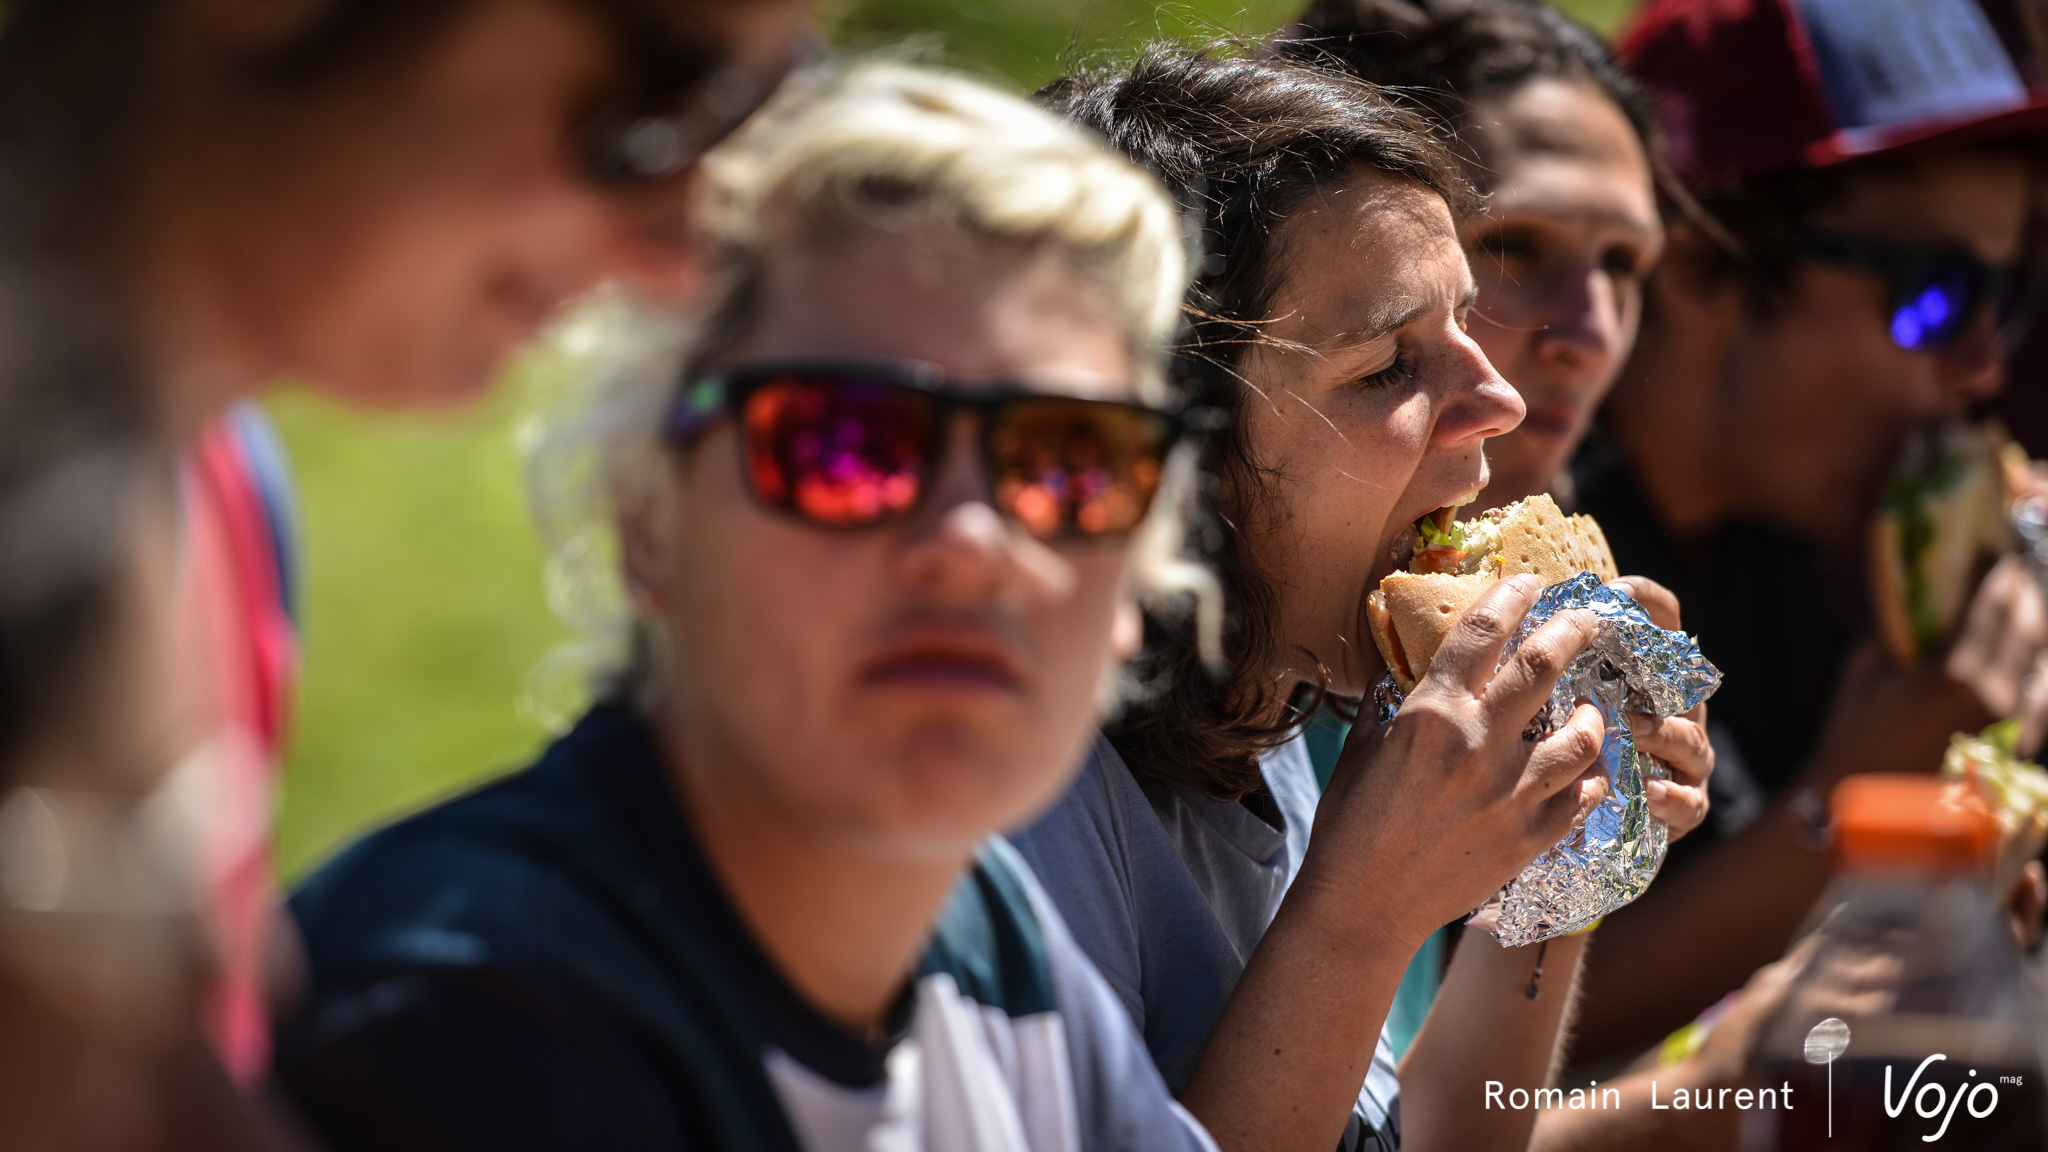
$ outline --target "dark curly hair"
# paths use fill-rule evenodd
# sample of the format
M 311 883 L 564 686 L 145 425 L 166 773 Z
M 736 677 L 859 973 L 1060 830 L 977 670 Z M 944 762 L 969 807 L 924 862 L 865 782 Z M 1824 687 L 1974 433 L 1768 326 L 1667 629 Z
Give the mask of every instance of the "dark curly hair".
M 1189 551 L 1207 561 L 1221 580 L 1227 607 L 1224 673 L 1211 676 L 1186 621 L 1150 617 L 1136 671 L 1148 690 L 1111 724 L 1107 734 L 1138 778 L 1180 781 L 1210 795 L 1233 800 L 1260 788 L 1257 754 L 1288 737 L 1321 695 L 1314 689 L 1304 701 L 1271 674 L 1277 646 L 1274 592 L 1243 545 L 1246 524 L 1260 514 L 1266 483 L 1239 418 L 1250 390 L 1237 372 L 1248 348 L 1260 342 L 1269 307 L 1285 275 L 1275 237 L 1281 224 L 1308 197 L 1353 179 L 1362 168 L 1416 182 L 1441 197 L 1461 219 L 1475 203 L 1456 162 L 1420 116 L 1391 102 L 1379 89 L 1333 70 L 1273 57 L 1237 45 L 1202 49 L 1158 44 L 1130 63 L 1056 80 L 1037 95 L 1048 106 L 1105 137 L 1112 147 L 1156 173 L 1172 191 L 1201 240 L 1187 306 L 1188 326 L 1172 366 L 1174 382 L 1195 408 L 1221 414 L 1203 448 L 1203 477 Z
M 1508 96 L 1537 79 L 1554 79 L 1590 85 L 1610 100 L 1625 116 L 1649 156 L 1656 156 L 1657 122 L 1645 92 L 1621 70 L 1599 37 L 1539 0 L 1314 0 L 1297 24 L 1285 30 L 1274 49 L 1284 56 L 1337 66 L 1367 81 L 1388 87 L 1396 98 L 1422 109 L 1457 136 L 1469 125 L 1476 104 Z

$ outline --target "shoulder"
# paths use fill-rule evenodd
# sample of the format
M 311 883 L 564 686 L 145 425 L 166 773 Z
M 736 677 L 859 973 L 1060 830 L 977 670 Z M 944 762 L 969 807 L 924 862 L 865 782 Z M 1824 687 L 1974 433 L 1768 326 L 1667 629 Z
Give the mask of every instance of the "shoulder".
M 279 1027 L 277 1074 L 323 1139 L 338 1150 L 467 1147 L 522 1149 L 723 1147 L 794 1148 L 759 1064 L 759 1038 L 734 1008 L 734 994 L 696 925 L 670 907 L 605 781 L 621 763 L 649 774 L 635 720 L 600 710 L 517 775 L 378 832 L 344 853 L 304 885 L 290 903 L 306 940 L 312 980 L 304 1005 Z
M 1005 1020 L 1017 1105 L 1027 1129 L 1071 1125 L 1082 1147 L 1126 1150 L 1207 1149 L 1212 1146 L 1198 1124 L 1174 1102 L 1122 1003 L 1072 937 L 1057 907 L 1015 851 L 998 838 L 986 845 L 939 924 L 923 976 L 943 973 L 952 977 L 961 996 Z
M 305 882 L 291 898 L 291 910 L 303 933 L 317 982 L 359 966 L 399 966 L 409 963 L 472 964 L 505 959 L 541 928 L 534 914 L 549 911 L 575 891 L 569 872 L 580 858 L 601 852 L 614 838 L 603 835 L 604 815 L 595 795 L 571 762 L 551 756 L 511 777 L 372 834 L 351 847 Z

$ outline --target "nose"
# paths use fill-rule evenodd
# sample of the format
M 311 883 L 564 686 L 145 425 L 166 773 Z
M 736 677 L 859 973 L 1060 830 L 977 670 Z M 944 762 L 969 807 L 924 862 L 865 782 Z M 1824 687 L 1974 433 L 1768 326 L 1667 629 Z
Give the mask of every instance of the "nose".
M 1020 540 L 994 506 L 979 448 L 977 426 L 971 416 L 961 413 L 952 418 L 945 450 L 922 506 L 906 527 L 907 533 L 898 564 L 899 576 L 911 592 L 931 600 L 955 606 L 975 606 L 999 597 L 1020 578 Z
M 1619 342 L 1623 305 L 1620 289 L 1612 275 L 1588 261 L 1558 275 L 1548 287 L 1538 317 L 1540 328 L 1535 337 L 1536 353 L 1545 364 L 1579 374 L 1602 375 L 1613 358 Z
M 1440 376 L 1439 409 L 1431 439 L 1442 448 L 1461 448 L 1509 432 L 1521 423 L 1527 411 L 1521 395 L 1496 371 L 1480 347 L 1464 332 L 1454 330 L 1445 368 Z
M 2005 381 L 2004 343 L 1998 323 L 1988 310 L 1983 310 L 1938 358 L 1938 376 L 1945 396 L 1958 408 L 1964 408 L 1996 397 L 2003 389 Z

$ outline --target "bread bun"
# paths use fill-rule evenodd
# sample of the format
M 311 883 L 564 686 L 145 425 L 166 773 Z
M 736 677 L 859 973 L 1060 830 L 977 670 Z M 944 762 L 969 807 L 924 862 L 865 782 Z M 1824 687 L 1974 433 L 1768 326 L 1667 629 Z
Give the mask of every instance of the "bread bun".
M 1466 552 L 1463 571 L 1456 573 L 1393 572 L 1366 599 L 1368 623 L 1375 642 L 1402 692 L 1413 691 L 1442 642 L 1486 589 L 1505 576 L 1534 573 L 1546 587 L 1588 570 L 1607 582 L 1619 574 L 1603 532 L 1589 515 L 1566 516 L 1548 495 L 1536 495 L 1483 518 L 1461 522 L 1459 528 L 1466 539 L 1477 543 Z

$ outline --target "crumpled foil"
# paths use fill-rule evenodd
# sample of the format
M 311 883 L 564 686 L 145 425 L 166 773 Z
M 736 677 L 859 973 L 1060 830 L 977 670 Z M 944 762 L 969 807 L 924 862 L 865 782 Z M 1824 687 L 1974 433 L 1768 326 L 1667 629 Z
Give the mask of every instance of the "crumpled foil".
M 1559 679 L 1548 703 L 1532 720 L 1530 735 L 1539 738 L 1563 726 L 1579 702 L 1593 703 L 1606 723 L 1600 756 L 1609 784 L 1607 797 L 1575 829 L 1510 882 L 1474 915 L 1477 921 L 1494 920 L 1493 932 L 1502 947 L 1522 946 L 1570 933 L 1629 903 L 1647 889 L 1664 860 L 1668 844 L 1666 825 L 1650 816 L 1644 789 L 1646 778 L 1668 776 L 1654 759 L 1637 751 L 1624 716 L 1630 712 L 1666 717 L 1684 713 L 1713 694 L 1722 678 L 1688 634 L 1659 628 L 1633 598 L 1606 585 L 1589 571 L 1545 589 L 1508 642 L 1502 665 L 1536 628 L 1566 609 L 1587 609 L 1599 619 L 1596 636 Z M 1389 677 L 1378 687 L 1378 713 L 1382 723 L 1396 713 L 1403 699 Z

